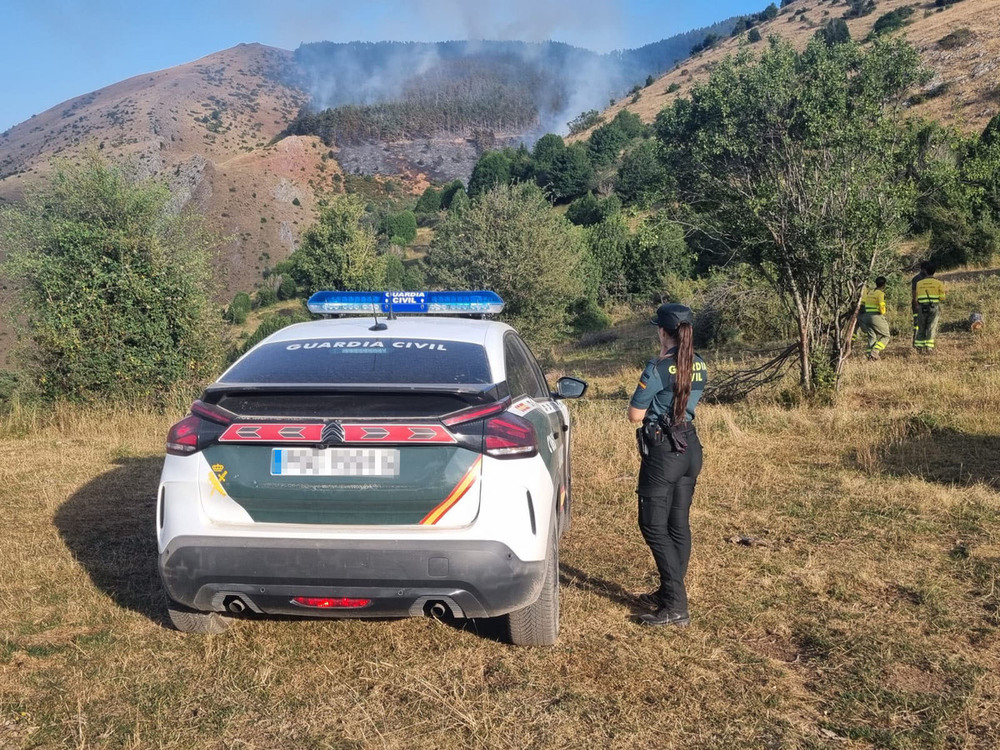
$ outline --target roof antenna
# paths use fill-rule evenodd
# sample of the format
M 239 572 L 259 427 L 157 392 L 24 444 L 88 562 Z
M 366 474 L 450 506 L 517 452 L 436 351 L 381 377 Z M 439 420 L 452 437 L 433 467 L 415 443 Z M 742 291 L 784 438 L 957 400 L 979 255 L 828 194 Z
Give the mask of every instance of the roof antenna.
M 372 306 L 373 309 L 374 325 L 368 329 L 371 331 L 384 331 L 388 329 L 388 326 L 383 322 L 379 322 L 377 315 L 377 309 L 374 302 Z M 392 319 L 391 316 L 391 302 L 390 305 L 390 319 Z

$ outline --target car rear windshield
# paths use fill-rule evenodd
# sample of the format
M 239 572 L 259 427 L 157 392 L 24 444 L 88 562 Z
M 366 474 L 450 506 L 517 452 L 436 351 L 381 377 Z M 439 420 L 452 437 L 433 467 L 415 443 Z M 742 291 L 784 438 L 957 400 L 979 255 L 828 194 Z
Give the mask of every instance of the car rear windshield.
M 486 384 L 492 382 L 485 348 L 476 344 L 450 341 L 385 338 L 377 339 L 356 339 L 319 339 L 288 341 L 266 344 L 253 351 L 237 363 L 220 378 L 220 383 L 370 384 L 387 383 L 410 384 Z

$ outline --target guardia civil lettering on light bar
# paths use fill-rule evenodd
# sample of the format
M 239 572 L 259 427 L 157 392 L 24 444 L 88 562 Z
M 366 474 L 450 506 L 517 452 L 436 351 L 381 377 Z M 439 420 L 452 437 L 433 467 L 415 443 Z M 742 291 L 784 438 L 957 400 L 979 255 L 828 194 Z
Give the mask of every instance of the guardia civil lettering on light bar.
M 502 312 L 504 303 L 496 293 L 489 291 L 417 291 L 413 292 L 393 291 L 365 292 L 319 291 L 310 297 L 307 304 L 309 310 L 314 314 L 327 315 L 370 315 L 374 312 L 389 314 L 491 315 Z

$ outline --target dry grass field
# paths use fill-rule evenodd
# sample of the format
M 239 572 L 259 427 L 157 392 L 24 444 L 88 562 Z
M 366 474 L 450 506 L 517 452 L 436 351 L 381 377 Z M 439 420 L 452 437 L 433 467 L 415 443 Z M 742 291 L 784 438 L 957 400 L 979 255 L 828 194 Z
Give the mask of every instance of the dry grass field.
M 502 644 L 492 622 L 244 620 L 219 636 L 187 636 L 164 627 L 155 563 L 152 508 L 165 430 L 176 415 L 71 409 L 14 413 L 0 424 L 0 748 L 430 748 L 434 747 L 793 748 L 996 748 L 1000 739 L 1000 276 L 955 282 L 937 356 L 917 359 L 899 335 L 880 364 L 852 361 L 837 406 L 782 405 L 772 392 L 735 406 L 704 406 L 698 419 L 707 457 L 692 516 L 695 544 L 690 576 L 693 623 L 687 630 L 640 629 L 629 620 L 636 610 L 633 594 L 650 587 L 655 570 L 635 525 L 634 477 L 637 463 L 623 397 L 653 345 L 649 327 L 623 325 L 612 342 L 561 349 L 562 369 L 592 377 L 592 397 L 575 405 L 575 517 L 562 548 L 563 633 L 553 649 L 521 650 Z M 963 330 L 971 309 L 984 311 L 988 329 L 977 336 Z M 906 332 L 906 315 L 893 318 Z

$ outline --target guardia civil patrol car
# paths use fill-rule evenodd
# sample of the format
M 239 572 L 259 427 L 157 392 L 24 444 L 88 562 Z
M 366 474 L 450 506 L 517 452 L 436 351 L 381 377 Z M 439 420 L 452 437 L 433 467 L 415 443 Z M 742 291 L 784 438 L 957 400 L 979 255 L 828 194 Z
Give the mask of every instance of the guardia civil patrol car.
M 326 318 L 285 328 L 259 343 L 222 374 L 169 432 L 157 504 L 159 571 L 170 601 L 168 613 L 175 628 L 190 632 L 221 632 L 231 616 L 246 613 L 332 617 L 448 616 L 457 618 L 506 617 L 511 642 L 524 646 L 553 644 L 559 626 L 558 541 L 570 522 L 570 417 L 562 399 L 583 396 L 585 382 L 562 377 L 552 393 L 535 358 L 513 328 L 487 318 L 502 310 L 502 301 L 492 292 L 359 293 L 319 292 L 308 301 L 310 310 Z

